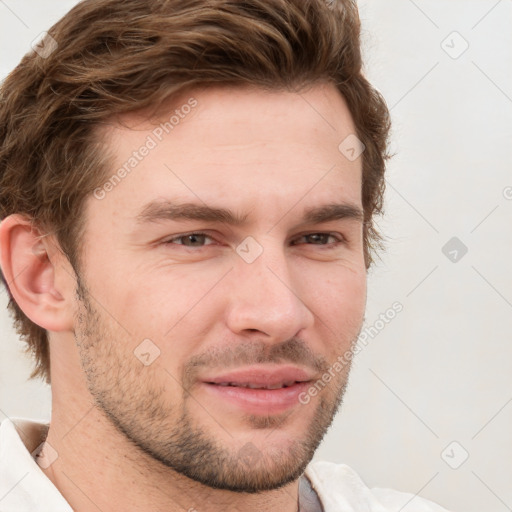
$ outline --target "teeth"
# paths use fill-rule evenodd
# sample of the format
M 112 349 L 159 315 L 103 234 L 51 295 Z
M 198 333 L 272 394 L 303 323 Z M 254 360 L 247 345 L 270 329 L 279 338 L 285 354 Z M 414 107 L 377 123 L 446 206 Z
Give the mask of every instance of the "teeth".
M 278 384 L 274 385 L 269 385 L 268 384 L 267 389 L 279 389 L 283 387 L 283 385 L 281 384 Z

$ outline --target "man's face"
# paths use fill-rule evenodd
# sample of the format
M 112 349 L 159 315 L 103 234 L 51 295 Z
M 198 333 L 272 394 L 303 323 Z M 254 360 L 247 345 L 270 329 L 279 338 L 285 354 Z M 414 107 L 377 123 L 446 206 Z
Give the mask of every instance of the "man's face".
M 77 306 L 75 333 L 89 390 L 100 408 L 119 430 L 148 455 L 194 480 L 216 487 L 249 492 L 275 488 L 296 479 L 306 467 L 337 411 L 350 369 L 332 370 L 336 359 L 350 349 L 360 330 L 365 306 L 366 273 L 363 255 L 361 188 L 361 158 L 352 161 L 344 157 L 337 146 L 355 130 L 346 104 L 333 86 L 318 85 L 301 94 L 222 88 L 194 92 L 175 107 L 180 113 L 165 129 L 132 116 L 107 131 L 105 139 L 117 162 L 107 179 L 132 158 L 121 174 L 87 201 L 84 247 Z M 239 223 L 191 215 L 186 218 L 175 216 L 173 208 L 184 203 L 197 205 L 196 214 L 204 207 L 228 210 L 241 219 Z M 343 206 L 329 220 L 304 216 L 312 209 L 334 204 Z M 318 394 L 300 400 L 316 382 Z M 318 384 L 319 379 L 330 370 L 331 378 Z M 161 113 L 164 121 L 171 119 L 173 111 Z

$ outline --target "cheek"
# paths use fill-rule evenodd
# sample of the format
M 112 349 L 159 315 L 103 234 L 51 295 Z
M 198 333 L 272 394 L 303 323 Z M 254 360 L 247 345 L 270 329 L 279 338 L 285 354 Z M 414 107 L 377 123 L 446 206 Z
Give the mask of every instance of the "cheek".
M 325 330 L 325 336 L 332 341 L 333 337 L 337 340 L 334 344 L 336 352 L 345 351 L 359 334 L 364 317 L 366 302 L 366 273 L 364 269 L 357 271 L 347 268 L 343 268 L 329 272 L 329 276 L 324 276 L 324 279 L 315 279 L 316 291 L 310 301 L 310 307 L 318 318 L 317 321 L 318 329 Z
M 321 306 L 321 311 L 325 311 L 331 321 L 342 320 L 349 320 L 353 319 L 357 322 L 364 313 L 366 298 L 366 274 L 364 268 L 358 269 L 345 267 L 329 268 L 324 274 L 317 273 L 309 279 L 311 290 L 317 290 L 314 294 L 316 304 Z
M 212 326 L 210 320 L 219 317 L 212 313 L 212 294 L 207 293 L 219 277 L 184 273 L 181 269 L 163 269 L 160 273 L 152 272 L 141 273 L 139 277 L 121 280 L 122 285 L 113 288 L 116 302 L 116 319 L 130 332 L 131 344 L 127 349 L 131 350 L 145 339 L 150 339 L 160 350 L 156 366 L 163 366 L 176 378 L 180 378 L 181 364 L 201 345 Z
M 360 273 L 351 273 L 350 277 L 344 280 L 336 287 L 332 289 L 333 297 L 333 302 L 337 303 L 343 310 L 342 314 L 349 319 L 353 319 L 358 323 L 363 319 L 366 302 L 366 274 L 362 272 Z

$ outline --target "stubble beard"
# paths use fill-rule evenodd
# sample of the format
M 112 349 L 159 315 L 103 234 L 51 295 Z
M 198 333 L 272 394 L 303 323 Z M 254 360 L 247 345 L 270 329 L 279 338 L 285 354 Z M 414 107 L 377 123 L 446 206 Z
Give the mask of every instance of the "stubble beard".
M 195 421 L 187 405 L 195 399 L 184 391 L 180 402 L 170 404 L 165 383 L 171 379 L 162 368 L 155 372 L 141 364 L 130 350 L 123 350 L 126 335 L 123 330 L 95 309 L 83 284 L 78 279 L 77 298 L 78 305 L 75 338 L 79 351 L 82 368 L 86 376 L 88 388 L 98 409 L 140 452 L 133 455 L 133 459 L 149 461 L 148 468 L 155 460 L 174 471 L 208 487 L 238 492 L 255 493 L 279 488 L 299 478 L 306 468 L 340 408 L 347 383 L 350 367 L 349 363 L 337 382 L 333 380 L 316 398 L 314 414 L 301 439 L 290 439 L 289 446 L 268 448 L 273 433 L 279 429 L 280 424 L 286 424 L 287 416 L 245 416 L 244 422 L 256 430 L 268 429 L 269 433 L 261 448 L 250 442 L 236 448 L 236 436 L 231 444 L 235 448 L 226 446 Z

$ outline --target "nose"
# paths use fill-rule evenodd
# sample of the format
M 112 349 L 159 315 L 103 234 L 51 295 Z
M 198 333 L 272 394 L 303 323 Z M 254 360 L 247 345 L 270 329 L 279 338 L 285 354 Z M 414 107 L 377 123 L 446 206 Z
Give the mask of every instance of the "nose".
M 254 336 L 259 339 L 267 338 L 269 342 L 281 342 L 296 336 L 300 331 L 312 326 L 315 317 L 307 304 L 304 288 L 298 285 L 305 282 L 295 269 L 291 268 L 284 249 L 271 248 L 266 247 L 257 259 L 250 263 L 237 256 L 235 266 L 229 277 L 229 282 L 224 284 L 230 288 L 224 291 L 228 297 L 226 319 L 229 328 L 233 333 L 243 336 Z

